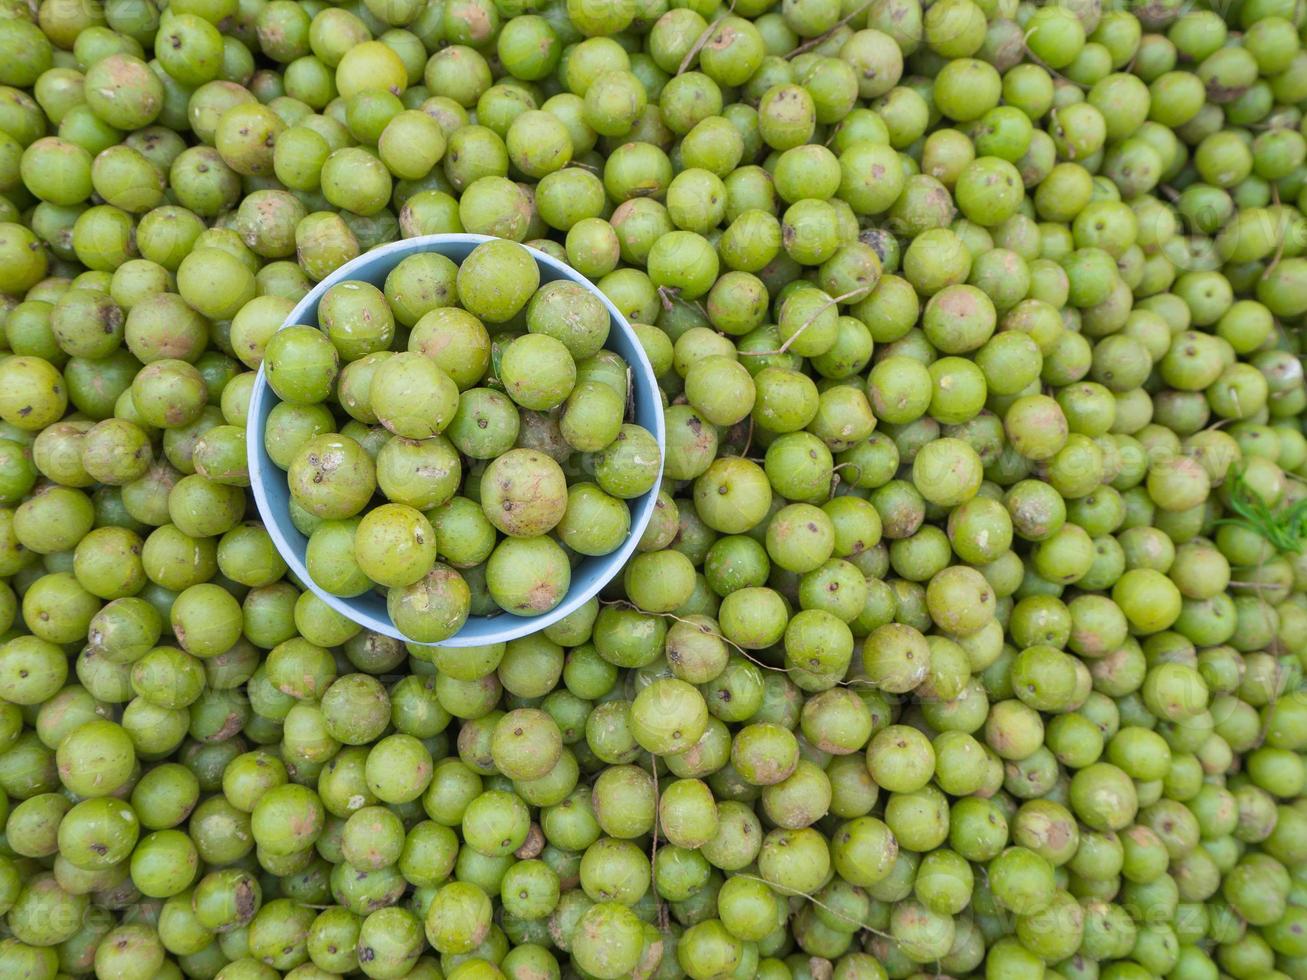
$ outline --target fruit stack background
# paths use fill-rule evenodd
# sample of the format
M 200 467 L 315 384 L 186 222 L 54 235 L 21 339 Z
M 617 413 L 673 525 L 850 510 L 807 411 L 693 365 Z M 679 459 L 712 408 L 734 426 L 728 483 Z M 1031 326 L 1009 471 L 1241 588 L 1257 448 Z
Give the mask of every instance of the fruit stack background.
M 0 0 L 0 977 L 30 980 L 315 980 L 351 976 L 429 980 L 675 979 L 1302 980 L 1307 977 L 1307 556 L 1307 395 L 1299 353 L 1307 289 L 1304 5 L 1293 0 L 1022 3 L 1012 0 L 191 0 Z M 399 237 L 465 231 L 533 244 L 577 268 L 634 323 L 666 400 L 667 443 L 658 510 L 625 572 L 575 615 L 519 641 L 468 650 L 404 644 L 361 631 L 291 579 L 250 501 L 245 456 L 248 395 L 266 350 L 291 372 L 333 362 L 339 374 L 275 434 L 289 459 L 334 428 L 360 470 L 404 440 L 451 462 L 420 485 L 441 498 L 402 513 L 423 547 L 404 574 L 457 568 L 469 610 L 496 600 L 464 531 L 487 520 L 483 463 L 446 432 L 453 393 L 519 425 L 510 450 L 568 459 L 592 430 L 567 407 L 580 374 L 607 434 L 619 407 L 564 341 L 579 324 L 497 313 L 494 268 L 432 332 L 398 320 L 380 348 L 361 352 L 347 330 L 274 341 L 294 302 L 344 261 Z M 363 507 L 329 498 L 331 553 L 342 576 L 376 564 Z M 606 530 L 565 510 L 541 533 L 552 588 L 577 552 L 560 528 Z M 565 473 L 568 499 L 609 514 L 619 495 L 594 466 Z M 424 375 L 430 435 L 395 416 L 410 376 Z M 353 364 L 382 352 L 394 385 L 342 386 Z M 512 394 L 547 347 L 549 398 L 531 405 Z

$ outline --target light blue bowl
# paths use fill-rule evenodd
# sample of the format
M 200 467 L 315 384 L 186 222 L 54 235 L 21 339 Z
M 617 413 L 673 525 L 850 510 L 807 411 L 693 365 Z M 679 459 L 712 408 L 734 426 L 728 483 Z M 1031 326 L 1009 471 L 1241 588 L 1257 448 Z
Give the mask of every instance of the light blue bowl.
M 325 592 L 310 579 L 305 563 L 307 539 L 290 520 L 287 477 L 269 458 L 263 443 L 267 416 L 279 399 L 267 385 L 264 371 L 260 367 L 250 401 L 248 421 L 248 463 L 257 509 L 278 549 L 294 574 L 329 606 L 365 628 L 403 640 L 388 613 L 384 597 L 373 591 L 348 600 Z M 631 529 L 622 547 L 605 556 L 583 558 L 573 570 L 570 589 L 563 601 L 552 611 L 531 618 L 505 613 L 487 617 L 470 617 L 460 631 L 440 645 L 453 647 L 485 645 L 517 638 L 538 631 L 570 614 L 592 598 L 619 573 L 633 553 L 652 516 L 658 491 L 657 483 L 648 493 L 630 501 Z M 652 368 L 627 320 L 596 286 L 565 264 L 540 251 L 529 249 L 539 268 L 541 283 L 562 279 L 577 283 L 599 298 L 610 312 L 611 328 L 606 346 L 630 364 L 634 401 L 634 420 L 655 435 L 661 453 L 665 451 L 665 431 L 659 391 Z M 423 236 L 381 246 L 343 265 L 314 287 L 293 309 L 284 324 L 316 325 L 319 300 L 330 287 L 345 280 L 365 280 L 381 288 L 388 273 L 404 258 L 422 252 L 437 252 L 460 264 L 477 245 L 493 239 L 468 233 Z

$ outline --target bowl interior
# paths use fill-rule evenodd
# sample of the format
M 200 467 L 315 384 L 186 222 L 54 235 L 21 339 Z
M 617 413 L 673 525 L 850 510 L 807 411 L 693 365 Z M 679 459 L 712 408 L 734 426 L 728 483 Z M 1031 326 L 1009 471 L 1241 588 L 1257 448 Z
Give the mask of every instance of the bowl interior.
M 404 640 L 390 618 L 384 597 L 373 590 L 350 600 L 326 593 L 310 579 L 305 564 L 307 539 L 291 522 L 286 474 L 267 455 L 263 436 L 268 415 L 279 399 L 267 384 L 261 366 L 252 395 L 248 420 L 248 453 L 252 487 L 259 512 L 278 549 L 296 576 L 328 605 L 368 629 Z M 651 518 L 658 491 L 658 483 L 648 493 L 629 501 L 632 527 L 623 545 L 609 555 L 583 558 L 573 569 L 570 589 L 564 600 L 551 612 L 527 618 L 505 612 L 486 617 L 470 617 L 457 635 L 443 642 L 442 646 L 473 646 L 505 641 L 537 631 L 575 611 L 618 574 L 633 553 Z M 652 432 L 662 452 L 665 439 L 661 400 L 651 366 L 628 323 L 615 306 L 592 284 L 570 267 L 535 249 L 529 249 L 539 268 L 541 283 L 562 279 L 579 283 L 601 299 L 610 313 L 611 328 L 606 347 L 621 356 L 630 366 L 634 401 L 634 421 Z M 488 236 L 464 235 L 430 235 L 393 243 L 375 249 L 342 266 L 314 287 L 292 310 L 285 324 L 316 325 L 318 305 L 327 288 L 346 280 L 365 280 L 381 288 L 388 273 L 405 257 L 422 252 L 438 252 L 459 263 Z

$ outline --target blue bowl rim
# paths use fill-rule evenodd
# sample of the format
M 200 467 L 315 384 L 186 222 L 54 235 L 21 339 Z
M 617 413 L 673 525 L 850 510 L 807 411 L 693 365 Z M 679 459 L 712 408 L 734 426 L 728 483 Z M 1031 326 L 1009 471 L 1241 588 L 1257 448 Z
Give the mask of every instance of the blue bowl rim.
M 584 559 L 601 565 L 603 571 L 582 588 L 573 587 L 553 610 L 528 618 L 505 612 L 491 617 L 469 617 L 469 622 L 477 620 L 504 624 L 502 628 L 483 636 L 465 637 L 466 626 L 453 636 L 432 646 L 461 647 L 491 645 L 533 634 L 575 612 L 620 574 L 636 549 L 652 517 L 662 482 L 661 464 L 665 455 L 665 424 L 656 376 L 635 332 L 623 314 L 597 286 L 568 265 L 533 247 L 525 246 L 540 267 L 584 287 L 602 301 L 616 330 L 626 337 L 635 356 L 628 359 L 636 405 L 647 398 L 655 403 L 652 431 L 660 454 L 660 475 L 651 490 L 630 501 L 631 527 L 623 544 L 611 554 Z M 388 614 L 383 620 L 358 610 L 353 600 L 333 595 L 320 588 L 308 574 L 304 553 L 287 535 L 288 516 L 283 519 L 276 514 L 268 496 L 265 475 L 285 477 L 265 453 L 263 420 L 277 399 L 268 386 L 262 363 L 251 392 L 247 416 L 247 460 L 256 508 L 281 557 L 299 581 L 333 609 L 365 628 L 408 643 L 414 643 L 396 628 Z M 327 290 L 342 281 L 376 275 L 383 267 L 386 274 L 407 256 L 427 252 L 444 253 L 446 246 L 476 246 L 499 238 L 465 233 L 418 236 L 381 245 L 343 264 L 318 283 L 296 304 L 278 329 L 293 325 L 318 325 L 310 314 Z

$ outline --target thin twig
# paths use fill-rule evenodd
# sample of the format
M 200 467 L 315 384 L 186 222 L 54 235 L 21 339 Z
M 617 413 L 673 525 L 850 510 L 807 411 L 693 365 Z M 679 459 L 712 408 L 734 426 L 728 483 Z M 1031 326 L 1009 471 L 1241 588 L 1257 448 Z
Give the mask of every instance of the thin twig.
M 1277 213 L 1276 219 L 1277 245 L 1273 259 L 1263 271 L 1261 278 L 1264 282 L 1272 274 L 1282 259 L 1284 253 L 1287 225 Z M 1271 186 L 1273 201 L 1277 208 L 1280 206 L 1278 187 L 1273 184 Z
M 716 30 L 734 10 L 736 0 L 731 0 L 725 13 L 721 14 L 707 26 L 683 58 L 675 74 L 678 76 L 685 73 Z
M 831 28 L 822 34 L 810 39 L 792 50 L 784 56 L 787 60 L 792 59 L 805 52 L 819 46 L 861 14 L 865 13 L 871 5 L 871 0 L 858 7 L 842 18 Z
M 1092 87 L 1069 77 L 1058 70 L 1053 68 L 1031 51 L 1026 43 L 1033 30 L 1027 30 L 1023 36 L 1023 47 L 1029 60 L 1057 78 L 1077 87 L 1083 91 L 1087 91 Z
M 787 353 L 792 344 L 824 313 L 832 306 L 846 301 L 867 291 L 865 288 L 859 288 L 829 299 L 821 306 L 786 340 L 776 350 L 762 351 L 741 351 L 739 356 L 777 356 Z
M 681 295 L 679 290 L 673 290 L 673 296 L 674 300 L 682 305 L 699 313 L 706 322 L 711 320 L 708 312 L 702 303 L 698 300 L 687 300 Z
M 660 819 L 660 793 L 657 769 L 658 760 L 651 752 L 649 755 L 655 800 L 654 823 L 651 834 L 650 868 L 656 871 L 656 859 L 658 851 L 658 839 Z M 665 903 L 658 901 L 660 932 L 666 932 L 668 924 L 665 920 L 667 915 Z
M 856 480 L 860 475 L 860 467 L 855 461 L 846 461 L 832 467 L 832 473 L 830 490 L 828 499 L 832 499 L 836 496 L 837 489 L 842 479 L 840 475 L 839 471 L 846 468 L 852 468 L 855 472 L 853 479 Z
M 877 929 L 862 920 L 857 919 L 838 909 L 822 901 L 812 894 L 787 889 L 783 894 L 787 894 L 805 899 L 835 917 L 847 923 L 854 924 L 860 929 L 885 939 L 893 939 L 892 935 Z M 759 876 L 743 872 L 734 872 L 731 876 L 752 880 L 766 885 L 771 888 L 775 888 L 774 884 L 766 879 Z
M 673 613 L 661 613 L 647 612 L 627 600 L 601 600 L 601 604 L 626 608 L 647 615 L 657 616 L 670 619 L 676 622 L 692 626 L 702 630 L 705 624 L 678 616 Z M 791 669 L 768 664 L 757 658 L 753 654 L 718 631 L 717 635 L 728 645 L 735 649 L 739 654 L 760 668 L 788 674 Z
M 829 677 L 829 675 L 800 668 L 792 668 L 770 664 L 760 659 L 751 652 L 730 639 L 717 629 L 715 633 L 723 642 L 735 650 L 739 655 L 759 668 L 787 675 L 801 670 L 809 676 Z M 644 610 L 627 600 L 600 600 L 600 605 L 624 608 L 643 614 L 665 618 L 703 630 L 706 624 L 668 613 L 657 613 Z M 836 679 L 830 686 L 851 688 L 866 687 L 879 690 L 878 684 L 868 678 L 856 676 Z

